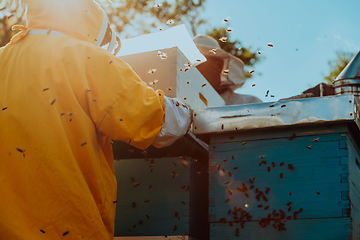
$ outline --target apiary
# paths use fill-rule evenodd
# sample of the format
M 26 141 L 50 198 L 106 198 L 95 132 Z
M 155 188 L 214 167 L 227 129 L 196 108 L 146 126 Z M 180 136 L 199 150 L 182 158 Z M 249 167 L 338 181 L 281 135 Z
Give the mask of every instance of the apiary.
M 353 95 L 334 96 L 278 102 L 221 107 L 195 110 L 193 132 L 196 134 L 209 135 L 209 211 L 210 239 L 284 239 L 359 239 L 360 235 L 360 186 L 359 123 L 358 98 Z
M 193 109 L 222 106 L 225 105 L 224 101 L 211 85 L 207 81 L 197 69 L 190 62 L 178 47 L 163 49 L 122 56 L 120 57 L 123 61 L 127 62 L 140 77 L 145 82 L 151 87 L 155 89 L 161 89 L 167 97 L 177 98 L 187 104 Z
M 207 146 L 200 142 L 190 133 L 170 146 L 160 149 L 149 147 L 145 152 L 118 141 L 113 143 L 115 173 L 117 178 L 118 186 L 117 206 L 115 222 L 115 233 L 116 239 L 131 239 L 126 237 L 162 236 L 162 238 L 148 238 L 153 239 L 173 239 L 177 236 L 182 235 L 178 239 L 209 240 L 208 209 L 208 151 Z

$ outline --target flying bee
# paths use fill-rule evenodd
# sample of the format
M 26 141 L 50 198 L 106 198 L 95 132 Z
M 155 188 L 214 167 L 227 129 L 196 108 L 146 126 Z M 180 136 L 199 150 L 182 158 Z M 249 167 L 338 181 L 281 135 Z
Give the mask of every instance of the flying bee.
M 146 203 L 151 202 L 149 201 L 151 200 L 147 199 L 143 201 Z
M 233 194 L 232 190 L 230 189 L 227 190 L 230 195 L 232 196 Z
M 275 167 L 276 166 L 274 162 L 272 162 L 272 167 Z
M 54 99 L 53 101 L 52 99 L 51 105 L 53 105 L 55 103 L 56 99 Z
M 308 149 L 311 149 L 311 145 L 305 147 Z
M 216 54 L 217 53 L 217 49 L 215 48 L 212 49 L 208 51 L 211 53 Z
M 228 23 L 228 22 L 230 18 L 231 17 L 228 17 L 224 19 L 223 22 L 224 23 Z
M 270 49 L 271 47 L 272 49 L 273 45 L 272 43 L 268 43 L 267 45 Z
M 255 72 L 255 71 L 256 70 L 252 69 L 250 70 L 249 71 L 250 75 L 251 74 Z
M 316 138 L 312 140 L 315 142 L 318 142 L 318 139 L 320 138 Z
M 223 74 L 228 75 L 229 71 L 229 69 L 226 69 L 222 71 Z
M 229 159 L 224 159 L 223 162 L 227 162 L 228 160 Z
M 271 170 L 271 169 L 268 165 L 267 171 L 270 172 Z
M 225 202 L 228 203 L 230 200 L 228 197 Z
M 260 56 L 261 52 L 259 49 L 257 52 Z
M 252 84 L 252 87 L 255 87 L 256 84 L 254 84 L 256 83 Z
M 243 142 L 242 145 L 244 145 L 248 142 Z
M 206 82 L 205 84 L 202 84 L 202 87 L 205 87 L 206 86 Z
M 86 142 L 82 142 L 81 145 L 82 146 L 86 145 L 88 143 Z
M 227 37 L 222 37 L 218 39 L 222 42 L 226 42 L 227 41 Z
M 283 177 L 283 173 L 280 173 L 279 176 L 282 180 Z
M 227 181 L 226 180 L 225 185 L 230 183 L 231 182 Z
M 162 4 L 160 3 L 157 4 L 156 5 L 155 3 L 154 8 L 158 8 L 162 6 Z
M 155 79 L 154 81 L 150 81 L 149 84 L 150 85 L 154 85 L 160 80 Z
M 278 165 L 283 166 L 284 164 L 284 162 L 282 162 Z
M 230 172 L 228 172 L 229 177 L 233 176 L 232 175 L 232 173 Z
M 168 25 L 172 25 L 174 22 L 174 20 L 172 19 L 170 19 L 166 21 L 167 26 Z
M 158 70 L 156 69 L 149 69 L 148 72 L 150 74 L 154 73 Z
M 139 183 L 134 183 L 134 187 L 136 187 L 140 185 Z
M 232 32 L 232 30 L 229 26 L 226 30 L 228 32 Z

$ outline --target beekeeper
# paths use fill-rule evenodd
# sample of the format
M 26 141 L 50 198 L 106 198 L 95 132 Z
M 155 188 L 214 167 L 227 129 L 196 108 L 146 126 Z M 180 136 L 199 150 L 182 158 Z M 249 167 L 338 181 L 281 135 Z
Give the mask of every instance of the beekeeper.
M 128 65 L 112 54 L 119 50 L 120 43 L 110 26 L 105 12 L 92 0 L 23 0 L 23 4 L 27 4 L 27 18 L 26 27 L 13 27 L 22 31 L 13 37 L 10 43 L 0 50 L 0 182 L 1 186 L 0 209 L 0 239 L 11 239 L 37 240 L 46 239 L 113 239 L 117 188 L 114 172 L 111 139 L 124 141 L 143 150 L 153 143 L 157 147 L 167 146 L 186 133 L 190 122 L 190 110 L 185 105 L 177 104 L 177 100 L 168 98 L 160 91 L 155 91 L 140 80 Z M 99 46 L 108 46 L 108 51 Z
M 200 51 L 207 59 L 207 61 L 197 66 L 197 68 L 224 100 L 226 105 L 233 105 L 254 103 L 258 103 L 262 102 L 259 98 L 249 95 L 235 93 L 234 91 L 239 88 L 244 84 L 246 79 L 243 74 L 244 64 L 242 60 L 221 49 L 219 43 L 212 37 L 205 35 L 197 35 L 193 40 Z

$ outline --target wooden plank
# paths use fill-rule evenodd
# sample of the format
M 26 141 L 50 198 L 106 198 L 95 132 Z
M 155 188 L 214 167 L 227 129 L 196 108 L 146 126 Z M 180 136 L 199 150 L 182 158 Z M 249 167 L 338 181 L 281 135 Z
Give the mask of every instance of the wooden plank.
M 356 145 L 354 140 L 349 136 L 347 140 L 347 145 L 349 153 L 348 166 L 349 164 L 349 189 L 350 207 L 351 215 L 353 222 L 353 239 L 360 239 L 360 161 L 359 146 Z
M 323 218 L 319 219 L 313 219 L 291 220 L 286 221 L 285 226 L 286 230 L 280 231 L 274 229 L 272 225 L 262 228 L 257 221 L 247 222 L 242 229 L 239 223 L 230 226 L 229 223 L 214 223 L 210 225 L 210 229 L 211 233 L 210 238 L 212 240 L 231 240 L 235 239 L 258 240 L 302 240 L 317 240 L 321 239 L 332 240 L 346 240 L 351 239 L 351 218 Z M 239 228 L 239 236 L 236 236 L 236 229 Z
M 207 168 L 199 162 L 191 158 L 172 157 L 170 158 L 141 159 L 125 159 L 118 161 L 114 161 L 115 171 L 118 183 L 118 191 L 117 206 L 115 224 L 115 236 L 152 236 L 189 234 L 200 239 L 206 239 L 204 235 L 208 237 L 207 213 L 208 214 L 207 204 L 202 204 L 208 200 L 207 183 Z M 191 225 L 195 225 L 198 228 L 193 229 Z M 131 206 L 134 201 L 135 207 Z

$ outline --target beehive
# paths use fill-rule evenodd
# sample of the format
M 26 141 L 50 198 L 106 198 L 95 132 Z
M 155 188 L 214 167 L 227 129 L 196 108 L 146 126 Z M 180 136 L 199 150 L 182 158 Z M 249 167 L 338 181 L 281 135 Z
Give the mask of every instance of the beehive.
M 202 240 L 207 240 L 209 235 L 208 218 L 208 153 L 206 148 L 191 137 L 186 136 L 169 147 L 161 149 L 150 147 L 146 153 L 120 142 L 114 142 L 115 169 L 118 185 L 117 209 L 115 223 L 115 236 L 167 236 L 184 235 Z
M 285 239 L 359 239 L 360 235 L 359 217 L 360 199 L 359 129 L 356 124 L 358 113 L 356 99 L 352 96 L 282 102 L 239 106 L 225 107 L 218 111 L 217 122 L 209 123 L 208 128 L 218 127 L 220 130 L 210 132 L 209 187 L 209 207 L 210 239 Z M 252 128 L 236 123 L 236 118 L 250 118 L 242 122 L 250 123 L 252 117 L 262 120 L 273 116 L 281 120 L 278 127 L 274 121 L 270 126 L 256 125 Z M 215 115 L 215 108 L 196 112 L 195 127 L 204 123 L 202 114 Z M 286 113 L 283 105 L 290 106 L 293 104 L 298 107 Z M 302 115 L 302 111 L 308 112 L 302 116 L 309 121 L 302 121 L 296 118 Z M 312 112 L 308 109 L 316 109 L 316 103 L 320 110 Z M 228 117 L 234 117 L 233 122 L 227 121 Z M 207 131 L 204 126 L 199 130 Z M 245 129 L 240 130 L 242 125 Z M 288 116 L 292 117 L 289 121 Z

